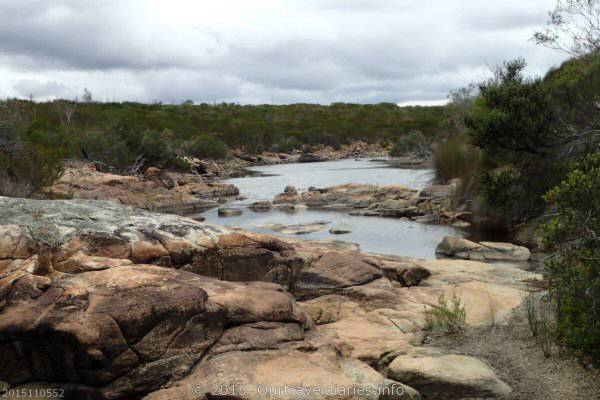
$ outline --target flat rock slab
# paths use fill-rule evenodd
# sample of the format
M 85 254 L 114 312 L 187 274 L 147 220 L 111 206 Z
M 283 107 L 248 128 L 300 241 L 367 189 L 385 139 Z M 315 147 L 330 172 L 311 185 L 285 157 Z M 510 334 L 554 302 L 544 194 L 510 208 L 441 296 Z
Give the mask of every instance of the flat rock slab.
M 272 231 L 284 234 L 292 235 L 300 235 L 324 231 L 331 222 L 329 221 L 317 221 L 309 223 L 289 225 L 278 224 L 266 225 L 259 227 L 263 229 L 268 229 Z
M 396 357 L 389 367 L 387 375 L 391 378 L 412 386 L 428 399 L 441 399 L 445 400 L 471 398 L 495 398 L 505 396 L 511 393 L 511 388 L 498 378 L 494 371 L 485 363 L 475 358 L 459 355 L 446 355 L 437 357 L 403 356 Z

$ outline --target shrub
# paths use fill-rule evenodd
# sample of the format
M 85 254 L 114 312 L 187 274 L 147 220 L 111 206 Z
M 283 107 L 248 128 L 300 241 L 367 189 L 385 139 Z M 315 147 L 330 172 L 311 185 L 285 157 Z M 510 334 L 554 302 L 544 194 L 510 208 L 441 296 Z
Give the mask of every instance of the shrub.
M 554 332 L 556 328 L 555 322 L 553 319 L 552 304 L 544 297 L 530 292 L 524 299 L 527 315 L 528 326 L 532 335 L 535 339 L 536 343 L 540 345 L 545 356 L 548 357 L 551 355 L 552 347 L 555 341 Z
M 425 311 L 425 330 L 430 331 L 438 331 L 447 334 L 453 334 L 462 333 L 466 326 L 466 310 L 459 297 L 454 292 L 450 305 L 443 291 L 439 296 L 437 305 L 432 305 L 431 308 Z
M 146 166 L 158 166 L 163 167 L 170 166 L 177 157 L 174 148 L 174 135 L 170 130 L 166 129 L 162 131 L 148 130 L 143 134 L 139 147 L 135 153 L 141 155 L 145 161 Z
M 434 151 L 433 160 L 436 177 L 440 182 L 446 182 L 452 179 L 457 178 L 466 179 L 474 174 L 478 173 L 481 161 L 481 151 L 477 148 L 469 144 L 461 137 L 457 136 L 445 142 L 438 143 Z
M 598 235 L 600 231 L 600 152 L 588 156 L 581 162 L 576 164 L 564 181 L 550 191 L 544 198 L 556 207 L 556 217 L 544 227 L 545 245 L 555 251 L 545 264 L 549 277 L 549 296 L 556 305 L 556 336 L 560 344 L 574 351 L 576 355 L 595 364 L 600 366 L 600 239 Z
M 73 152 L 78 156 L 83 155 L 93 161 L 100 161 L 119 168 L 124 168 L 133 164 L 137 156 L 133 149 L 129 148 L 125 140 L 118 134 L 110 132 L 91 131 L 81 135 L 75 144 Z
M 63 173 L 63 165 L 62 160 L 68 148 L 65 137 L 62 135 L 44 131 L 36 131 L 25 134 L 18 134 L 13 127 L 5 125 L 0 130 L 0 195 L 16 197 L 29 197 L 53 183 Z
M 202 159 L 206 158 L 213 159 L 223 159 L 227 157 L 229 150 L 228 146 L 224 142 L 217 138 L 207 135 L 200 135 L 187 145 L 186 150 L 185 148 L 186 153 L 194 157 Z
M 407 134 L 400 137 L 391 148 L 390 155 L 395 157 L 413 154 L 420 157 L 423 157 L 428 155 L 430 151 L 430 143 L 423 133 L 417 130 L 413 130 Z

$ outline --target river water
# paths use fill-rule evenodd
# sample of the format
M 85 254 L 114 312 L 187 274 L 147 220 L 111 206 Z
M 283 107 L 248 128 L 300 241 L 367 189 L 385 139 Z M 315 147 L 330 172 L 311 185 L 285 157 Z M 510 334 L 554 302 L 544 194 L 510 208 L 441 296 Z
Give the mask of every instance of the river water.
M 227 226 L 238 227 L 257 232 L 304 239 L 325 239 L 342 240 L 359 244 L 362 251 L 430 259 L 435 259 L 435 248 L 445 235 L 466 236 L 463 231 L 447 226 L 425 224 L 406 220 L 391 218 L 350 216 L 347 212 L 303 209 L 292 212 L 275 209 L 267 212 L 255 212 L 245 207 L 258 200 L 272 200 L 276 194 L 281 193 L 286 185 L 294 185 L 301 193 L 311 186 L 325 187 L 349 183 L 360 183 L 384 185 L 398 184 L 420 190 L 431 182 L 433 175 L 432 170 L 422 169 L 408 169 L 392 168 L 385 163 L 366 159 L 312 163 L 289 164 L 253 167 L 249 170 L 258 175 L 232 179 L 224 182 L 237 185 L 245 199 L 233 202 L 227 205 L 235 207 L 244 207 L 243 214 L 239 216 L 229 217 L 218 217 L 216 208 L 203 214 L 207 222 Z M 277 224 L 287 225 L 312 223 L 318 221 L 330 222 L 322 231 L 300 235 L 286 235 L 272 231 L 267 226 Z M 343 235 L 331 235 L 328 228 L 350 229 L 351 233 Z

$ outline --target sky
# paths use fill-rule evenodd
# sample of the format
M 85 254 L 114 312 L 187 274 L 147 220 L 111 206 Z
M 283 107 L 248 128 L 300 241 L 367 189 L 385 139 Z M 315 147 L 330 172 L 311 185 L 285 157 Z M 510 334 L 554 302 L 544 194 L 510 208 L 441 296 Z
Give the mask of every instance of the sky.
M 230 102 L 249 104 L 321 103 L 342 102 L 370 103 L 391 102 L 406 105 L 444 103 L 449 91 L 488 78 L 495 66 L 506 60 L 523 57 L 528 61 L 528 74 L 541 75 L 564 60 L 564 54 L 535 45 L 530 39 L 534 31 L 543 27 L 556 0 L 171 0 L 0 0 L 0 97 L 33 97 L 36 101 L 80 98 L 87 87 L 96 101 L 129 101 L 179 103 L 188 100 L 211 103 Z

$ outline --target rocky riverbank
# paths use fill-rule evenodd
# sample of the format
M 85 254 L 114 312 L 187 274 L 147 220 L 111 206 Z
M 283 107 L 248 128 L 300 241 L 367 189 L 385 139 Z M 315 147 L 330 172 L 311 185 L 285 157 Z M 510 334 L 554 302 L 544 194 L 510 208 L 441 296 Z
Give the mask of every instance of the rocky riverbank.
M 100 170 L 95 163 L 68 163 L 63 175 L 50 187 L 44 190 L 43 196 L 52 199 L 83 199 L 106 200 L 119 204 L 129 205 L 143 209 L 163 212 L 180 213 L 187 213 L 200 212 L 215 207 L 226 200 L 236 198 L 239 194 L 239 189 L 233 185 L 213 182 L 198 174 L 181 173 L 164 171 L 154 167 L 149 168 L 141 175 L 120 175 Z
M 330 146 L 324 145 L 317 146 L 310 151 L 295 150 L 289 153 L 263 152 L 259 154 L 247 154 L 240 150 L 233 150 L 230 158 L 221 160 L 211 160 L 187 159 L 200 175 L 213 179 L 223 179 L 248 175 L 247 167 L 294 163 L 299 163 L 333 161 L 342 159 L 387 157 L 390 149 L 377 143 L 373 144 L 360 141 L 348 144 L 345 144 L 336 149 Z M 407 160 L 398 160 L 405 166 L 411 166 L 423 164 L 424 160 L 405 159 Z
M 247 399 L 259 399 L 265 390 L 279 390 L 273 398 L 296 399 L 299 382 L 305 390 L 336 390 L 329 399 L 419 399 L 419 392 L 428 399 L 452 399 L 506 396 L 512 389 L 497 376 L 493 368 L 475 358 L 422 346 L 426 310 L 437 304 L 440 294 L 459 296 L 466 308 L 466 322 L 473 326 L 505 323 L 512 310 L 520 305 L 527 282 L 538 277 L 514 267 L 464 260 L 428 261 L 361 253 L 351 246 L 341 246 L 336 242 L 287 242 L 277 238 L 205 224 L 183 217 L 148 212 L 103 201 L 78 200 L 46 201 L 0 198 L 0 350 L 4 357 L 0 365 L 0 389 L 51 388 L 65 389 L 66 398 L 91 399 L 200 399 L 207 392 Z M 303 392 L 305 398 L 322 398 L 321 394 Z

